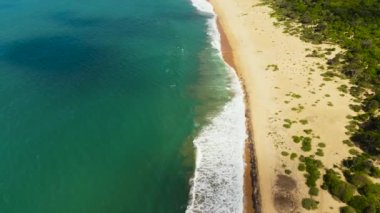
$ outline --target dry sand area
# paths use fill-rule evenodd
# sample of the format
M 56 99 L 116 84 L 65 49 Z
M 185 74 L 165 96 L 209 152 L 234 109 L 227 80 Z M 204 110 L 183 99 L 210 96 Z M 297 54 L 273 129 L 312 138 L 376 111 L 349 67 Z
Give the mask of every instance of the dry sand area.
M 256 154 L 258 170 L 259 186 L 261 197 L 261 212 L 265 213 L 274 212 L 306 212 L 301 205 L 301 199 L 309 197 L 308 188 L 305 183 L 304 172 L 298 171 L 299 159 L 290 159 L 291 153 L 308 156 L 315 154 L 319 148 L 323 151 L 324 156 L 315 156 L 320 159 L 326 168 L 332 168 L 334 164 L 339 164 L 343 158 L 349 156 L 349 147 L 341 142 L 347 138 L 345 127 L 348 123 L 347 115 L 353 114 L 349 107 L 353 97 L 336 89 L 343 84 L 348 85 L 348 81 L 336 78 L 326 82 L 321 74 L 326 71 L 326 58 L 306 57 L 313 50 L 331 48 L 327 45 L 314 45 L 301 41 L 298 37 L 285 34 L 283 28 L 274 25 L 275 19 L 270 17 L 271 10 L 268 6 L 260 5 L 261 1 L 255 0 L 211 0 L 220 22 L 222 28 L 232 49 L 232 54 L 234 65 L 245 87 L 251 122 L 251 128 Z M 319 207 L 315 212 L 338 212 L 343 203 L 339 203 L 327 192 L 320 189 L 319 195 L 314 198 L 320 202 Z M 300 144 L 293 141 L 292 136 L 305 136 L 312 138 L 312 150 L 308 152 L 303 151 Z M 326 147 L 319 147 L 318 143 L 324 143 Z

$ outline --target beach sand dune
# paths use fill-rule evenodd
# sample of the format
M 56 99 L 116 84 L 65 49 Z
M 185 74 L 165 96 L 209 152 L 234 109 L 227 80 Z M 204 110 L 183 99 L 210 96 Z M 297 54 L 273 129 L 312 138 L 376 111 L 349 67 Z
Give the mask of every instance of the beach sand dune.
M 314 45 L 303 41 L 299 38 L 285 33 L 283 28 L 274 25 L 275 19 L 270 16 L 271 10 L 267 5 L 261 5 L 259 0 L 242 0 L 238 1 L 228 0 L 219 1 L 211 0 L 219 19 L 220 25 L 225 35 L 223 39 L 225 57 L 236 69 L 244 85 L 250 122 L 250 131 L 255 151 L 259 183 L 253 187 L 260 188 L 261 212 L 302 212 L 301 199 L 309 197 L 308 188 L 305 183 L 304 172 L 298 171 L 299 160 L 298 156 L 303 155 L 308 156 L 314 154 L 318 148 L 323 149 L 323 156 L 315 156 L 321 160 L 326 168 L 331 168 L 349 155 L 349 147 L 341 142 L 348 137 L 345 133 L 348 122 L 347 116 L 354 113 L 348 108 L 353 99 L 349 94 L 345 94 L 337 89 L 340 85 L 348 85 L 348 81 L 336 78 L 328 81 L 320 74 L 326 72 L 326 58 L 306 57 L 313 50 L 324 50 L 332 45 Z M 320 202 L 318 212 L 337 212 L 339 207 L 343 205 L 334 199 L 325 190 L 320 190 L 319 195 L 314 198 Z M 303 151 L 300 144 L 293 142 L 292 136 L 303 136 L 312 138 L 312 150 L 308 152 Z M 245 182 L 246 192 L 246 200 L 251 198 L 250 180 Z M 252 212 L 248 204 L 245 212 Z M 291 154 L 298 157 L 290 159 Z M 316 146 L 323 143 L 323 148 Z M 317 185 L 322 185 L 320 180 Z M 333 47 L 338 51 L 339 47 Z

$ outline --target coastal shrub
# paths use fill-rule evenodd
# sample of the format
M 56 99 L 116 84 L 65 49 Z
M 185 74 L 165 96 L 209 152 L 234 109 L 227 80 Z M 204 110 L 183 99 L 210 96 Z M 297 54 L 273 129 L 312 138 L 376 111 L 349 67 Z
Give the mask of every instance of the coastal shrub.
M 343 143 L 350 147 L 353 147 L 354 145 L 351 141 L 347 140 L 344 140 Z
M 298 105 L 297 107 L 292 107 L 291 110 L 294 111 L 298 112 L 299 114 L 304 108 L 305 107 L 299 104 Z
M 367 199 L 367 198 L 363 196 L 358 196 L 359 195 L 352 197 L 352 198 L 348 203 L 348 205 L 352 207 L 358 212 L 364 212 L 370 205 L 370 204 Z
M 295 122 L 293 122 L 289 119 L 284 119 L 285 124 L 283 124 L 283 127 L 288 128 L 292 127 L 290 126 Z
M 303 136 L 292 136 L 293 142 L 298 143 L 301 141 L 302 137 Z
M 366 212 L 364 213 L 371 212 L 376 213 L 380 211 L 380 206 L 379 197 L 367 196 L 356 195 L 349 201 L 348 205 L 355 209 L 357 213 L 358 212 Z
M 311 138 L 309 137 L 303 137 L 302 140 L 302 145 L 301 149 L 306 152 L 311 151 Z
M 297 99 L 301 98 L 301 95 L 293 93 L 291 95 L 292 98 L 296 98 Z
M 291 174 L 291 170 L 287 169 L 286 168 L 284 172 L 286 173 L 284 174 L 290 175 Z
M 340 209 L 340 213 L 357 213 L 354 208 L 353 208 L 350 206 L 344 206 L 346 207 L 341 207 Z
M 311 134 L 312 133 L 312 129 L 307 129 L 303 130 L 306 134 Z
M 371 154 L 376 156 L 380 156 L 380 116 L 378 116 L 368 120 L 360 126 L 360 127 L 358 131 L 351 139 L 357 144 L 358 144 L 361 149 Z
M 317 149 L 317 152 L 314 154 L 321 157 L 324 156 L 324 153 L 322 149 Z
M 322 148 L 326 147 L 326 144 L 324 143 L 318 143 L 318 147 Z
M 290 159 L 293 160 L 296 158 L 297 158 L 297 154 L 296 153 L 292 153 L 290 156 Z
M 308 191 L 309 195 L 314 196 L 318 196 L 319 192 L 319 189 L 316 187 L 310 187 L 309 192 Z
M 359 155 L 359 151 L 355 149 L 350 149 L 349 152 L 351 155 Z
M 306 169 L 306 168 L 305 164 L 301 163 L 298 165 L 298 170 L 301 171 L 305 171 Z
M 379 169 L 374 165 L 373 161 L 368 154 L 362 153 L 361 155 L 357 155 L 353 157 L 350 157 L 342 161 L 343 166 L 349 169 L 353 172 L 361 172 L 369 175 L 374 177 L 378 177 Z
M 367 196 L 371 196 L 378 197 L 380 200 L 380 184 L 370 183 L 363 186 L 363 187 L 359 189 L 359 192 L 364 195 Z
M 370 176 L 377 178 L 380 178 L 380 169 L 374 166 L 372 168 L 371 166 L 370 172 Z
M 308 124 L 308 120 L 304 119 L 303 119 L 299 121 L 302 125 L 304 125 Z
M 355 112 L 359 112 L 361 110 L 361 106 L 360 105 L 350 104 L 349 106 L 351 110 L 353 110 Z
M 305 157 L 305 163 L 307 175 L 306 178 L 306 185 L 311 188 L 312 187 L 316 187 L 316 182 L 320 177 L 321 174 L 319 170 L 322 166 L 322 162 L 311 157 Z
M 274 64 L 271 64 L 267 66 L 266 69 L 267 70 L 272 69 L 272 71 L 278 71 L 279 69 L 278 65 Z
M 286 156 L 290 155 L 289 154 L 288 152 L 284 151 L 283 152 L 282 150 L 281 155 Z
M 344 173 L 347 181 L 353 185 L 358 188 L 361 188 L 365 186 L 366 185 L 371 184 L 371 182 L 369 178 L 368 178 L 366 174 L 360 172 L 356 172 L 352 174 L 351 175 L 348 171 Z
M 348 93 L 348 86 L 346 85 L 340 85 L 338 88 L 338 90 L 344 93 Z
M 324 182 L 323 184 L 323 188 L 327 189 L 332 195 L 336 197 L 340 200 L 347 203 L 347 202 L 351 200 L 354 195 L 355 191 L 356 191 L 354 186 L 343 181 L 341 179 L 338 173 L 331 169 L 327 169 L 325 174 L 323 178 Z
M 318 206 L 319 202 L 311 198 L 305 198 L 303 199 L 302 200 L 302 207 L 308 210 L 314 210 L 318 208 Z

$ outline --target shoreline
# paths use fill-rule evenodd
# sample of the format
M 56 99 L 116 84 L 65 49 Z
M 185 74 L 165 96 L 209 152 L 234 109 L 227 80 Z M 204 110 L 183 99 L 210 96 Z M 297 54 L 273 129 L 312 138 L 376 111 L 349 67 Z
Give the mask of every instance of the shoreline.
M 217 18 L 217 26 L 220 34 L 221 40 L 221 49 L 223 58 L 225 62 L 231 66 L 238 77 L 244 93 L 244 97 L 245 111 L 247 134 L 248 136 L 245 142 L 244 151 L 244 161 L 245 165 L 244 178 L 244 213 L 260 213 L 261 206 L 260 197 L 260 191 L 257 168 L 255 150 L 253 144 L 253 132 L 250 130 L 252 129 L 251 116 L 249 108 L 249 103 L 248 94 L 246 90 L 246 86 L 244 82 L 244 79 L 239 72 L 236 65 L 234 61 L 234 53 L 232 48 L 225 33 L 218 17 Z
M 262 5 L 260 0 L 244 0 L 237 2 L 230 0 L 222 1 L 210 0 L 218 19 L 218 25 L 221 36 L 222 50 L 224 60 L 233 67 L 240 80 L 245 96 L 247 130 L 249 138 L 245 146 L 245 162 L 246 166 L 244 182 L 244 204 L 245 212 L 291 212 L 304 211 L 301 204 L 301 199 L 310 197 L 308 188 L 305 183 L 305 172 L 298 171 L 299 156 L 314 156 L 316 151 L 323 153 L 315 157 L 321 161 L 326 168 L 331 168 L 349 155 L 349 147 L 341 142 L 349 137 L 345 133 L 345 127 L 348 123 L 347 116 L 354 113 L 348 108 L 353 98 L 348 94 L 343 94 L 336 87 L 349 84 L 348 80 L 340 79 L 326 80 L 321 74 L 326 71 L 324 67 L 328 58 L 305 57 L 313 50 L 337 48 L 333 55 L 342 50 L 338 47 L 327 44 L 317 45 L 304 42 L 299 37 L 286 34 L 281 26 L 275 26 L 276 20 L 270 16 L 272 9 L 267 5 Z M 336 200 L 326 191 L 319 188 L 319 194 L 313 197 L 320 203 L 317 212 L 328 212 L 339 209 L 343 204 Z M 312 137 L 311 150 L 306 151 L 292 138 L 296 136 Z M 248 163 L 247 153 L 253 155 Z M 252 199 L 248 200 L 249 194 L 255 194 Z M 322 182 L 320 178 L 317 183 L 319 187 Z M 322 143 L 324 148 L 318 145 Z M 290 124 L 286 125 L 289 120 Z

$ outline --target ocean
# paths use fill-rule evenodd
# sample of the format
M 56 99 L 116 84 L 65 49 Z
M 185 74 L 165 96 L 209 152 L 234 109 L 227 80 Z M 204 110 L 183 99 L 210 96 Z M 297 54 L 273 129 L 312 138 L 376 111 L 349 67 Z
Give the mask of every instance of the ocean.
M 215 27 L 215 16 L 206 1 L 172 0 L 66 0 L 60 1 L 38 0 L 1 0 L 0 5 L 0 122 L 0 212 L 13 213 L 82 213 L 163 212 L 226 211 L 239 212 L 242 207 L 243 144 L 245 137 L 243 95 L 238 81 L 231 68 L 221 59 L 219 35 Z

